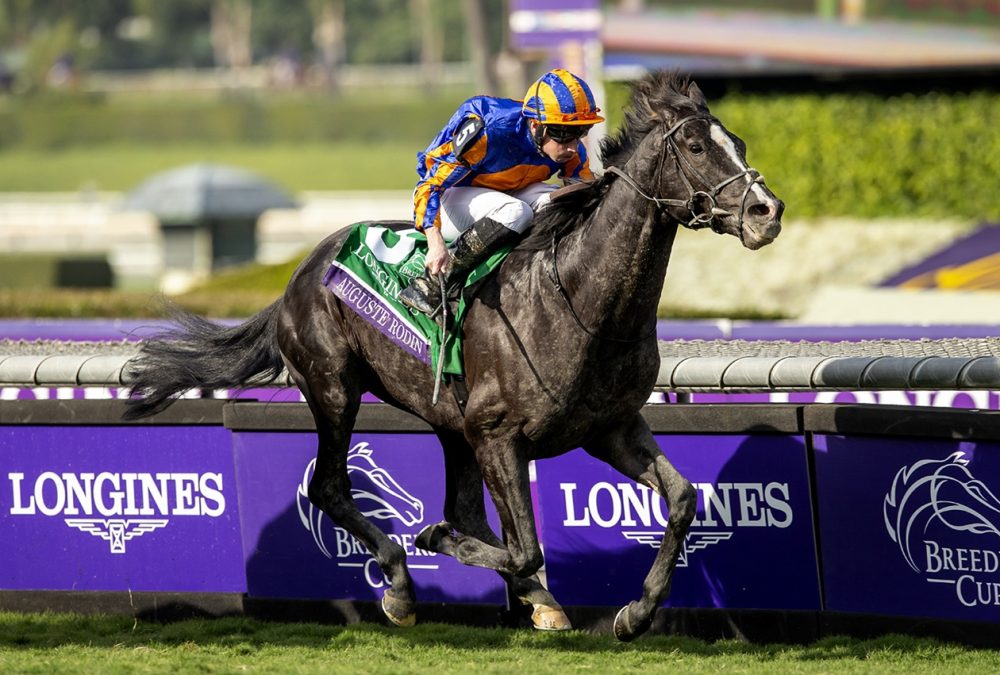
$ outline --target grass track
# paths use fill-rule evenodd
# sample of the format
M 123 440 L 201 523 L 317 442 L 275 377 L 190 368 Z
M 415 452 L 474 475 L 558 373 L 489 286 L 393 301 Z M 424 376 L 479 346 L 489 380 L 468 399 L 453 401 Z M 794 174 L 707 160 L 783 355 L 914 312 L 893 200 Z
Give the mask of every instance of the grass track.
M 167 624 L 135 622 L 131 618 L 50 614 L 0 613 L 0 673 L 98 672 L 103 673 L 136 672 L 443 673 L 504 673 L 627 672 L 854 673 L 979 673 L 1000 671 L 1000 651 L 980 650 L 899 635 L 864 641 L 834 636 L 806 646 L 754 645 L 732 641 L 710 643 L 683 637 L 647 636 L 632 644 L 620 644 L 611 637 L 577 632 L 554 634 L 520 630 L 471 628 L 439 624 L 423 624 L 407 631 L 370 624 L 348 626 L 272 623 L 240 618 L 193 620 Z

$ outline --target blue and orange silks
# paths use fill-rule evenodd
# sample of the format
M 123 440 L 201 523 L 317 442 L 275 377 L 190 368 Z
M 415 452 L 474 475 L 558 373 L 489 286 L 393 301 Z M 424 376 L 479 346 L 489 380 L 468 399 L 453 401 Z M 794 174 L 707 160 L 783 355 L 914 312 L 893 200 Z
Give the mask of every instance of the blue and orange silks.
M 522 102 L 510 99 L 478 96 L 464 102 L 426 150 L 418 153 L 417 170 L 419 177 L 414 194 L 415 228 L 440 227 L 441 198 L 445 190 L 455 186 L 480 187 L 506 192 L 511 192 L 548 179 L 557 174 L 567 180 L 593 180 L 585 147 L 581 141 L 573 158 L 564 164 L 553 161 L 539 151 L 532 137 L 527 119 L 522 113 Z M 482 120 L 482 126 L 474 140 L 464 143 L 461 157 L 455 155 L 454 137 L 470 118 Z

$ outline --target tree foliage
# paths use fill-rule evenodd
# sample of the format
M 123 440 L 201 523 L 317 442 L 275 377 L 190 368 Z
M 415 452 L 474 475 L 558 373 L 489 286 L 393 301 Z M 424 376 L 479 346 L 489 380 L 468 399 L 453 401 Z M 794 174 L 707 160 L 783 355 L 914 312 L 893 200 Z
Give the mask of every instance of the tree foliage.
M 72 53 L 80 67 L 103 69 L 174 68 L 213 65 L 211 18 L 213 4 L 222 0 L 89 0 L 77 3 L 71 0 L 0 0 L 0 42 L 9 51 L 31 50 L 33 43 L 52 42 L 54 29 L 63 25 L 69 36 L 60 40 L 53 50 Z M 449 0 L 438 0 L 417 4 L 403 0 L 324 0 L 341 3 L 345 11 L 345 56 L 349 63 L 390 63 L 418 61 L 420 50 L 419 22 L 414 14 L 427 8 L 439 23 L 445 61 L 466 59 L 467 48 L 459 3 Z M 281 53 L 295 53 L 309 63 L 315 59 L 314 29 L 317 0 L 242 0 L 250 5 L 252 17 L 251 41 L 254 60 L 260 61 Z M 498 44 L 506 9 L 502 0 L 482 0 L 493 45 Z

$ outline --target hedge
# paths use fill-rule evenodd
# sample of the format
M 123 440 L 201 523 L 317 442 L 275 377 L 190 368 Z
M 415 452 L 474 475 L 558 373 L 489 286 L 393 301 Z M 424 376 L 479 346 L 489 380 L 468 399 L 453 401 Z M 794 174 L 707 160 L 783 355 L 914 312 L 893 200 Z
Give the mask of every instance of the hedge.
M 788 218 L 826 216 L 1000 219 L 1000 201 L 996 196 L 1000 171 L 1000 136 L 993 125 L 1000 116 L 1000 92 L 892 96 L 788 94 L 770 96 L 731 94 L 712 103 L 713 112 L 748 143 L 748 161 L 765 175 L 769 186 L 786 202 Z M 389 97 L 327 97 L 288 95 L 261 98 L 246 96 L 176 100 L 157 98 L 148 101 L 90 96 L 6 100 L 0 108 L 0 158 L 4 149 L 53 149 L 84 145 L 95 147 L 114 141 L 159 148 L 174 143 L 316 143 L 404 141 L 417 149 L 427 143 L 462 97 L 454 93 L 438 97 L 398 96 L 396 91 Z M 608 86 L 610 125 L 620 122 L 625 86 Z
M 1000 138 L 995 125 L 1000 116 L 1000 94 L 982 92 L 965 94 L 883 97 L 859 95 L 758 97 L 727 97 L 712 109 L 730 128 L 748 143 L 748 161 L 765 175 L 768 184 L 786 203 L 789 217 L 815 217 L 819 216 L 960 218 L 1000 220 L 1000 200 L 997 195 L 1000 175 Z
M 818 95 L 814 94 L 751 95 L 731 94 L 708 105 L 730 130 L 748 143 L 747 161 L 764 175 L 770 188 L 785 201 L 787 218 L 845 216 L 866 218 L 885 217 L 961 218 L 977 220 L 1000 220 L 1000 200 L 997 195 L 1000 172 L 1000 137 L 994 123 L 1000 116 L 1000 92 L 978 91 L 973 93 L 913 95 L 883 97 L 867 94 Z M 609 87 L 609 109 L 620 109 L 628 92 L 624 87 Z

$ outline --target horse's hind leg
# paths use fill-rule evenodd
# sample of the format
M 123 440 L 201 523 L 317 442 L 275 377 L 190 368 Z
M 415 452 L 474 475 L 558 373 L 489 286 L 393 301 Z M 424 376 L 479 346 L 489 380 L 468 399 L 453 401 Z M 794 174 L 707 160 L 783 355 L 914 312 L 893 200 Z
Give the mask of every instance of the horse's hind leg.
M 488 523 L 484 503 L 483 476 L 472 450 L 463 435 L 438 428 L 437 432 L 444 451 L 446 475 L 446 492 L 444 510 L 445 522 L 429 525 L 417 536 L 416 546 L 453 556 L 460 560 L 476 555 L 473 550 L 487 548 L 494 552 L 502 552 L 505 548 Z M 537 575 L 524 578 L 498 572 L 512 592 L 522 603 L 532 608 L 531 621 L 535 628 L 542 630 L 568 630 L 572 626 L 560 605 L 542 584 Z
M 404 549 L 391 540 L 362 514 L 353 500 L 347 464 L 351 433 L 361 400 L 360 370 L 343 347 L 342 358 L 320 363 L 313 361 L 318 372 L 311 372 L 307 378 L 288 363 L 289 371 L 303 393 L 315 419 L 319 442 L 315 470 L 308 489 L 309 500 L 328 515 L 334 523 L 342 527 L 364 544 L 375 559 L 390 584 L 382 597 L 382 608 L 387 618 L 396 625 L 409 626 L 415 624 L 415 596 Z
M 674 468 L 661 451 L 643 418 L 637 414 L 631 421 L 583 446 L 586 451 L 597 458 L 604 460 L 630 478 L 651 488 L 665 499 L 669 512 L 668 522 L 659 550 L 643 584 L 643 594 L 640 600 L 631 602 L 617 614 L 614 624 L 615 636 L 621 640 L 629 641 L 645 632 L 652 623 L 653 613 L 669 593 L 672 577 L 690 525 L 695 515 L 697 494 L 693 486 Z

